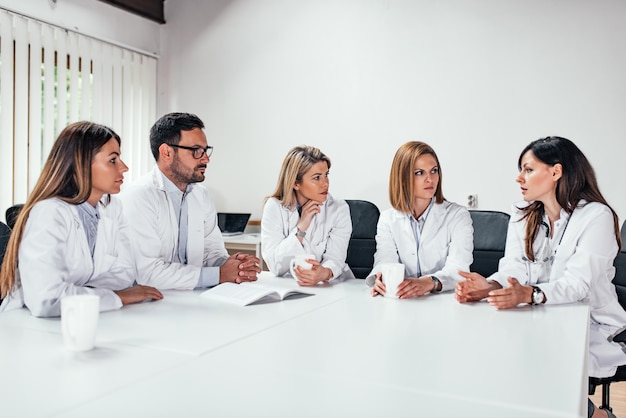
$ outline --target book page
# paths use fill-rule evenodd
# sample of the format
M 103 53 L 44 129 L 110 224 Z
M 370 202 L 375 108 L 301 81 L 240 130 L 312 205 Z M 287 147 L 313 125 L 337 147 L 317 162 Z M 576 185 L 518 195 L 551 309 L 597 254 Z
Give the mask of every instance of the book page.
M 209 298 L 213 298 L 243 306 L 250 304 L 261 299 L 273 298 L 274 300 L 278 300 L 282 297 L 271 289 L 265 289 L 257 287 L 247 286 L 243 286 L 235 283 L 227 282 L 216 286 L 201 293 L 201 296 Z
M 257 282 L 245 282 L 240 284 L 236 284 L 231 282 L 226 282 L 209 289 L 201 293 L 201 296 L 215 299 L 244 306 L 260 301 L 267 302 L 281 300 L 292 295 L 306 296 L 315 294 L 313 292 L 297 289 L 268 286 Z
M 314 295 L 314 293 L 310 291 L 306 290 L 302 290 L 298 288 L 284 288 L 280 287 L 270 286 L 257 282 L 244 282 L 239 286 L 254 287 L 252 288 L 262 289 L 276 293 L 280 298 L 282 300 L 289 296 L 294 295 Z

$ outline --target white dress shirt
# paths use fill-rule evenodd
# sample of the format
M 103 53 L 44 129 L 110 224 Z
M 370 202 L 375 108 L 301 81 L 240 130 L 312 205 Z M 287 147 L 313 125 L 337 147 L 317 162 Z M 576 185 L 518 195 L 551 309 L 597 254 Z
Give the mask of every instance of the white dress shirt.
M 618 302 L 615 287 L 612 283 L 615 272 L 613 262 L 618 250 L 614 229 L 613 215 L 608 207 L 599 203 L 590 203 L 577 207 L 570 216 L 563 209 L 551 239 L 547 226 L 542 226 L 533 244 L 536 262 L 527 261 L 524 250 L 526 220 L 521 220 L 522 212 L 516 208 L 526 206 L 528 202 L 521 202 L 513 207 L 508 229 L 505 256 L 500 260 L 498 271 L 487 279 L 498 281 L 504 287 L 508 286 L 507 277 L 516 278 L 522 285 L 537 285 L 546 295 L 546 304 L 558 304 L 582 301 L 588 303 L 590 308 L 590 343 L 589 376 L 604 377 L 613 375 L 618 365 L 626 364 L 626 356 L 620 344 L 612 342 L 612 336 L 626 327 L 626 313 Z M 544 223 L 550 224 L 546 216 Z
M 18 261 L 18 275 L 15 288 L 11 294 L 3 300 L 0 311 L 27 306 L 34 316 L 43 317 L 60 316 L 60 299 L 66 295 L 87 294 L 95 294 L 100 296 L 100 310 L 104 311 L 122 308 L 121 299 L 113 292 L 131 287 L 136 277 L 135 265 L 130 248 L 127 224 L 122 215 L 120 202 L 113 195 L 109 204 L 98 203 L 99 219 L 93 259 L 91 253 L 83 223 L 78 211 L 78 206 L 70 204 L 56 198 L 47 199 L 36 204 L 30 212 L 19 248 Z
M 292 210 L 285 207 L 276 198 L 269 198 L 264 207 L 261 226 L 262 255 L 270 271 L 279 276 L 289 273 L 290 262 L 295 255 L 314 254 L 316 258 L 323 266 L 332 270 L 334 279 L 340 279 L 354 278 L 353 273 L 345 262 L 349 240 L 352 232 L 352 226 L 349 208 L 344 200 L 334 199 L 329 193 L 326 202 L 320 206 L 320 212 L 314 216 L 304 238 L 301 243 L 295 235 L 300 217 L 296 208 Z
M 425 218 L 422 229 L 418 236 L 420 240 L 418 249 L 416 237 L 408 214 L 390 208 L 382 212 L 378 222 L 376 238 L 377 249 L 374 258 L 374 267 L 366 279 L 368 285 L 373 287 L 376 273 L 380 272 L 379 263 L 402 263 L 405 267 L 405 277 L 433 276 L 437 277 L 442 284 L 442 291 L 453 289 L 456 282 L 462 279 L 458 274 L 459 270 L 468 271 L 473 259 L 473 232 L 472 221 L 467 208 L 452 202 L 445 201 L 440 204 L 433 204 L 428 214 Z

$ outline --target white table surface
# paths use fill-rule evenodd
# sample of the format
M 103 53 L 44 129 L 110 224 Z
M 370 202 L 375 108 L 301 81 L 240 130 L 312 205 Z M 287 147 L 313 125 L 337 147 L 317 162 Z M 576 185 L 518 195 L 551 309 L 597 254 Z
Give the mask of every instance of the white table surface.
M 450 293 L 410 300 L 371 298 L 363 281 L 354 280 L 314 289 L 317 295 L 306 298 L 242 307 L 205 300 L 195 292 L 166 292 L 164 301 L 131 306 L 101 315 L 96 350 L 78 355 L 63 351 L 58 320 L 44 320 L 30 317 L 25 310 L 0 314 L 0 361 L 15 357 L 17 361 L 1 368 L 3 376 L 21 375 L 17 383 L 5 379 L 0 387 L 0 405 L 6 404 L 5 395 L 12 394 L 7 406 L 0 409 L 16 412 L 26 399 L 42 399 L 27 406 L 30 413 L 16 416 L 104 417 L 109 416 L 274 416 L 429 416 L 572 417 L 583 416 L 586 403 L 586 350 L 588 306 L 582 305 L 527 307 L 498 312 L 485 303 L 459 305 Z M 264 274 L 259 281 L 293 287 L 293 279 L 276 279 Z M 21 336 L 7 349 L 4 335 L 8 331 Z M 46 394 L 29 390 L 27 382 L 40 379 L 34 386 Z M 76 372 L 83 376 L 83 384 L 69 378 Z M 24 366 L 35 356 L 36 371 Z M 106 369 L 114 377 L 100 377 Z
M 339 283 L 333 285 L 316 287 L 309 290 L 316 295 L 275 303 L 258 304 L 245 307 L 234 306 L 230 304 L 207 299 L 200 296 L 201 291 L 163 291 L 164 298 L 160 301 L 129 305 L 120 310 L 102 313 L 99 320 L 96 344 L 103 343 L 129 345 L 195 355 L 202 354 L 295 317 L 337 301 L 346 296 L 348 288 Z M 44 319 L 32 317 L 27 309 L 6 312 L 0 315 L 0 327 L 14 325 L 30 329 L 55 333 L 61 334 L 59 319 Z M 269 282 L 272 286 L 288 288 L 298 288 L 297 282 L 290 278 L 276 278 L 264 272 L 258 283 Z
M 1 326 L 0 334 L 0 416 L 4 418 L 23 417 L 47 417 L 81 404 L 87 404 L 107 393 L 126 387 L 143 379 L 186 362 L 189 358 L 180 354 L 166 353 L 142 348 L 100 343 L 96 349 L 87 352 L 75 353 L 65 350 L 60 334 L 40 331 L 25 328 Z

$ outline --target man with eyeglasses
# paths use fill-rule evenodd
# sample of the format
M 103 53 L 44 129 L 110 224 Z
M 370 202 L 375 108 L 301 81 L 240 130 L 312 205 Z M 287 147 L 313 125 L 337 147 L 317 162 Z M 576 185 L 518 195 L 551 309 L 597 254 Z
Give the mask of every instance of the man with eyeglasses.
M 152 286 L 161 289 L 189 289 L 210 287 L 223 282 L 234 282 L 255 281 L 260 270 L 260 261 L 257 257 L 240 253 L 229 256 L 225 248 L 222 236 L 218 226 L 215 206 L 206 188 L 195 183 L 204 181 L 206 168 L 213 150 L 213 146 L 208 146 L 203 123 L 196 115 L 185 113 L 171 113 L 163 116 L 152 127 L 150 133 L 150 147 L 157 164 L 152 171 L 138 180 L 121 194 L 131 233 L 132 246 L 135 253 L 138 272 L 138 283 Z

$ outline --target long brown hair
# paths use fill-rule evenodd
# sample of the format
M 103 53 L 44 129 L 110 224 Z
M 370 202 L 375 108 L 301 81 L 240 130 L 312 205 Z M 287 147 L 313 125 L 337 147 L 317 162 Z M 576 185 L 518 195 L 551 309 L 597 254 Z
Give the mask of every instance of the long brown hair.
M 578 206 L 581 200 L 588 202 L 597 202 L 605 205 L 611 210 L 614 220 L 614 229 L 619 252 L 621 245 L 620 229 L 617 215 L 600 192 L 594 169 L 580 149 L 571 141 L 565 138 L 554 136 L 536 140 L 527 145 L 521 153 L 518 160 L 518 170 L 522 169 L 522 157 L 530 150 L 538 160 L 550 166 L 561 164 L 562 168 L 562 175 L 556 186 L 556 198 L 558 203 L 570 216 Z M 538 200 L 523 208 L 519 208 L 524 212 L 522 219 L 527 219 L 525 235 L 525 254 L 529 260 L 534 261 L 533 242 L 539 231 L 545 211 L 544 204 Z
M 18 253 L 26 222 L 32 209 L 38 202 L 55 197 L 74 205 L 80 204 L 86 201 L 90 196 L 92 187 L 91 166 L 93 158 L 106 143 L 114 138 L 121 145 L 120 137 L 108 127 L 90 122 L 83 121 L 70 124 L 61 132 L 53 145 L 36 185 L 20 211 L 10 237 L 0 273 L 0 294 L 4 299 L 14 288 L 18 264 Z
M 423 155 L 429 154 L 433 156 L 439 169 L 439 180 L 435 194 L 435 199 L 436 203 L 442 203 L 445 199 L 442 190 L 442 169 L 438 158 L 433 148 L 424 142 L 416 141 L 412 141 L 404 144 L 397 150 L 392 163 L 389 179 L 389 197 L 391 205 L 393 208 L 404 213 L 413 213 L 412 205 L 414 194 L 414 172 L 415 161 Z

